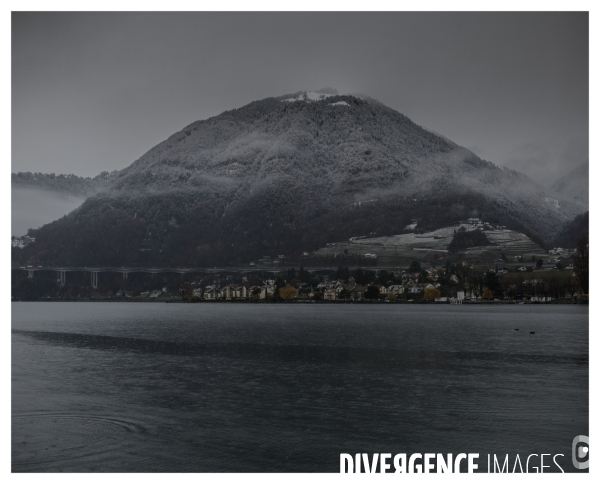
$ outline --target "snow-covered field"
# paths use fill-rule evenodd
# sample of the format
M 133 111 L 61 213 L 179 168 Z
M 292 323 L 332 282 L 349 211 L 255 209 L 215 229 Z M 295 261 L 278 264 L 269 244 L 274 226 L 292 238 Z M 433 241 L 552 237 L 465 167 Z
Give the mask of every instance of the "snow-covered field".
M 339 254 L 346 249 L 349 253 L 364 255 L 371 252 L 377 255 L 381 265 L 385 265 L 385 261 L 391 261 L 401 259 L 428 260 L 435 255 L 442 256 L 448 253 L 448 247 L 452 240 L 455 232 L 463 227 L 468 231 L 481 229 L 482 224 L 466 223 L 462 223 L 423 233 L 411 233 L 377 237 L 354 237 L 345 242 L 332 243 L 316 252 L 317 256 L 323 256 Z M 463 252 L 469 256 L 481 256 L 487 253 L 494 254 L 501 252 L 514 255 L 539 254 L 545 252 L 541 248 L 524 234 L 508 229 L 496 227 L 482 230 L 492 245 L 470 248 Z
M 539 251 L 540 247 L 525 235 L 521 233 L 505 229 L 503 230 L 496 230 L 486 231 L 485 233 L 488 239 L 492 244 L 496 244 L 504 250 L 515 252 L 515 251 L 527 253 L 528 251 L 533 252 Z

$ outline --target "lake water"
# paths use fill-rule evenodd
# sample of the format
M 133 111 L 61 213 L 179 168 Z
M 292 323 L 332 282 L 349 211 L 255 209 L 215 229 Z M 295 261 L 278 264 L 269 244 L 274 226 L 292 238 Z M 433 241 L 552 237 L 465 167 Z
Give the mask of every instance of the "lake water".
M 339 453 L 479 452 L 480 470 L 487 471 L 487 453 L 511 456 L 519 452 L 521 459 L 532 453 L 565 454 L 557 460 L 566 472 L 575 471 L 571 461 L 571 442 L 576 435 L 588 434 L 588 308 L 584 306 L 482 306 L 271 304 L 49 303 L 12 303 L 12 472 L 247 472 L 339 472 Z

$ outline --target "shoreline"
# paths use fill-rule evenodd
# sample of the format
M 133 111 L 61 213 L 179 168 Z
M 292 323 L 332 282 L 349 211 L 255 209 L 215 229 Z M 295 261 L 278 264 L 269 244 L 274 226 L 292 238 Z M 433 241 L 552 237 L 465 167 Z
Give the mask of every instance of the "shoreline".
M 201 300 L 195 301 L 135 299 L 126 300 L 122 299 L 76 299 L 42 298 L 44 299 L 28 300 L 17 299 L 10 302 L 56 302 L 115 303 L 150 303 L 157 304 L 161 303 L 178 304 L 299 304 L 354 305 L 444 305 L 454 306 L 475 305 L 589 305 L 589 301 L 568 301 L 530 302 L 510 300 L 511 301 L 475 301 L 463 302 L 459 304 L 440 301 L 332 301 L 299 300 L 295 301 L 263 301 L 241 300 L 211 301 Z

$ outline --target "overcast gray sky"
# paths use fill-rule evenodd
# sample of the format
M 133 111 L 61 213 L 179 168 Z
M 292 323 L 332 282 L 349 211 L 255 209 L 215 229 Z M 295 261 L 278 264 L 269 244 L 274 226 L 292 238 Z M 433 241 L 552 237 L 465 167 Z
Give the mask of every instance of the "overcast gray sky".
M 588 158 L 588 13 L 50 13 L 12 13 L 12 171 L 67 172 L 90 177 L 104 170 L 122 169 L 158 143 L 190 123 L 266 97 L 330 86 L 344 93 L 364 93 L 409 116 L 413 121 L 444 135 L 498 165 L 510 165 L 546 182 Z

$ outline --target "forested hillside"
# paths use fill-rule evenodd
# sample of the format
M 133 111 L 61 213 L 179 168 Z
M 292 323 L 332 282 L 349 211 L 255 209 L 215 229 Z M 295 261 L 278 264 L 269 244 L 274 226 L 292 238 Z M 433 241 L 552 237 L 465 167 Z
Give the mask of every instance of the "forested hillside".
M 582 210 L 578 205 L 561 200 L 559 205 L 549 202 L 546 190 L 521 173 L 497 167 L 452 142 L 421 127 L 402 114 L 368 98 L 327 93 L 297 93 L 261 100 L 209 119 L 193 123 L 156 146 L 120 173 L 73 213 L 34 232 L 36 243 L 20 251 L 19 260 L 35 264 L 56 263 L 78 265 L 106 264 L 221 265 L 246 263 L 267 254 L 294 255 L 319 248 L 326 243 L 371 233 L 396 234 L 417 217 L 422 231 L 475 215 L 523 232 L 541 243 L 551 243 L 560 227 Z

